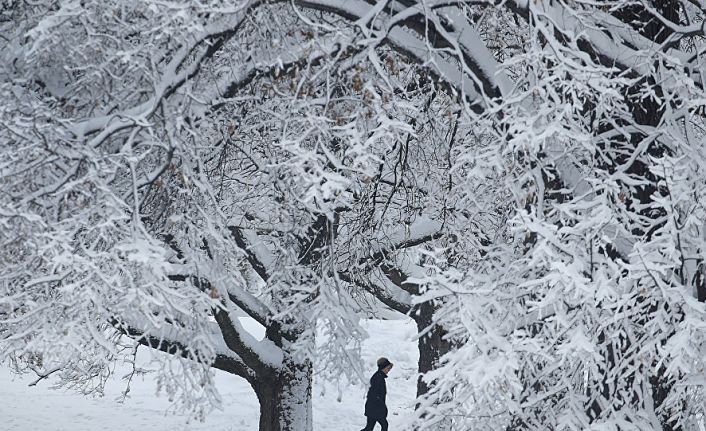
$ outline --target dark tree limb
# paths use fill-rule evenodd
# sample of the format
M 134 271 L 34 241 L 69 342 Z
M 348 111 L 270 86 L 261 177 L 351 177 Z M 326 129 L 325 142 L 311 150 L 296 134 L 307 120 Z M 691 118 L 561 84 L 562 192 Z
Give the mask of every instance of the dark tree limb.
M 114 327 L 124 335 L 145 346 L 168 354 L 196 361 L 200 361 L 202 355 L 180 342 L 148 335 L 134 327 L 122 324 L 116 320 L 112 322 Z M 243 360 L 236 355 L 226 355 L 218 352 L 213 362 L 208 365 L 221 370 L 244 378 L 252 384 L 257 381 L 257 377 L 256 372 L 245 364 Z
M 347 272 L 342 271 L 337 273 L 338 277 L 345 282 L 359 287 L 375 297 L 378 300 L 390 308 L 402 314 L 407 315 L 412 309 L 412 305 L 408 303 L 402 302 L 396 299 L 394 295 L 386 289 L 376 284 L 370 283 Z
M 263 281 L 267 282 L 270 277 L 268 270 L 261 260 L 252 249 L 253 245 L 249 244 L 243 233 L 241 228 L 234 226 L 228 226 L 231 236 L 236 243 L 236 244 L 246 255 L 248 261 L 253 269 L 260 277 Z
M 259 375 L 268 375 L 273 372 L 272 367 L 263 360 L 258 353 L 251 349 L 243 339 L 239 330 L 231 319 L 229 314 L 224 307 L 220 307 L 214 310 L 214 315 L 222 334 L 224 340 L 229 349 L 236 353 L 248 367 L 255 371 Z

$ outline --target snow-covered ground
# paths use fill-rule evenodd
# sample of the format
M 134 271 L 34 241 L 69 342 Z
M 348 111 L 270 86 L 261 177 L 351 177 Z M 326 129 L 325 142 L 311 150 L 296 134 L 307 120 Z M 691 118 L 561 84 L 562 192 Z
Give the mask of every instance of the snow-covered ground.
M 49 389 L 51 382 L 44 381 L 33 387 L 27 385 L 34 380 L 31 376 L 19 377 L 10 373 L 7 368 L 0 367 L 0 429 L 7 431 L 197 431 L 240 431 L 257 429 L 259 411 L 256 398 L 245 380 L 217 371 L 216 383 L 223 400 L 223 410 L 215 410 L 202 422 L 191 420 L 175 411 L 165 396 L 155 397 L 156 385 L 150 376 L 134 378 L 129 397 L 123 404 L 116 401 L 126 384 L 118 378 L 107 383 L 105 397 L 89 398 L 67 391 Z M 380 356 L 387 356 L 396 365 L 387 381 L 390 429 L 405 429 L 403 423 L 412 410 L 416 386 L 415 376 L 418 353 L 413 337 L 417 329 L 411 320 L 399 320 L 383 321 L 371 320 L 363 323 L 370 336 L 364 344 L 364 360 L 370 364 L 370 374 L 375 371 L 374 361 Z M 363 413 L 364 399 L 367 388 L 361 385 L 350 385 L 341 391 L 341 401 L 337 401 L 340 390 L 323 382 L 314 380 L 314 430 L 359 430 L 365 423 Z

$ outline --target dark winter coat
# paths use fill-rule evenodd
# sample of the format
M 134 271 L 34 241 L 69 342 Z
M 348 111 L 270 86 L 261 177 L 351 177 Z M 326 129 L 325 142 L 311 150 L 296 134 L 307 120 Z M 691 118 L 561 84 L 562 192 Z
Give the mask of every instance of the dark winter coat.
M 367 398 L 365 405 L 365 415 L 371 418 L 386 418 L 388 411 L 385 401 L 386 399 L 386 385 L 385 380 L 387 376 L 382 370 L 378 370 L 370 379 L 370 387 L 368 391 Z

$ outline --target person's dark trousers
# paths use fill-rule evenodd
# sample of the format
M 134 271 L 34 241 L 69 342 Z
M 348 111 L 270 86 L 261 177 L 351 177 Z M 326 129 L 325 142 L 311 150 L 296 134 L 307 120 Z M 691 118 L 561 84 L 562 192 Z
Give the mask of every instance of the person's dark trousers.
M 367 422 L 366 427 L 362 430 L 360 431 L 372 431 L 374 428 L 376 422 L 377 422 L 381 425 L 382 429 L 382 431 L 387 431 L 388 429 L 388 423 L 386 419 L 385 418 L 381 418 L 367 417 Z

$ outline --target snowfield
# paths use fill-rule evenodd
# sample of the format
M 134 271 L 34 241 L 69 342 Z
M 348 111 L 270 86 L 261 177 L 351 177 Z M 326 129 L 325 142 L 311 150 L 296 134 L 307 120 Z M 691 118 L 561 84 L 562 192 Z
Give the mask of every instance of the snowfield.
M 108 383 L 103 397 L 85 397 L 70 391 L 50 389 L 51 379 L 45 380 L 32 388 L 27 385 L 36 379 L 32 376 L 16 376 L 5 367 L 0 367 L 0 408 L 1 428 L 6 431 L 207 431 L 228 431 L 257 430 L 259 410 L 256 396 L 245 380 L 216 370 L 216 384 L 223 401 L 223 410 L 215 410 L 202 422 L 191 419 L 176 411 L 164 395 L 156 396 L 156 384 L 151 375 L 134 378 L 128 398 L 122 404 L 118 400 L 126 384 L 120 377 L 128 372 L 116 372 L 114 378 Z M 416 326 L 412 320 L 369 320 L 362 323 L 370 336 L 364 343 L 363 359 L 370 364 L 370 376 L 374 371 L 376 358 L 386 355 L 395 365 L 387 381 L 390 429 L 405 429 L 404 422 L 412 410 L 416 391 L 417 345 L 413 337 L 416 333 Z M 314 430 L 358 430 L 365 425 L 363 411 L 366 388 L 360 384 L 341 384 L 340 401 L 337 385 L 323 382 L 314 377 L 313 400 Z M 249 325 L 248 329 L 256 335 L 259 328 Z M 145 349 L 141 349 L 143 354 L 142 361 L 147 362 Z

